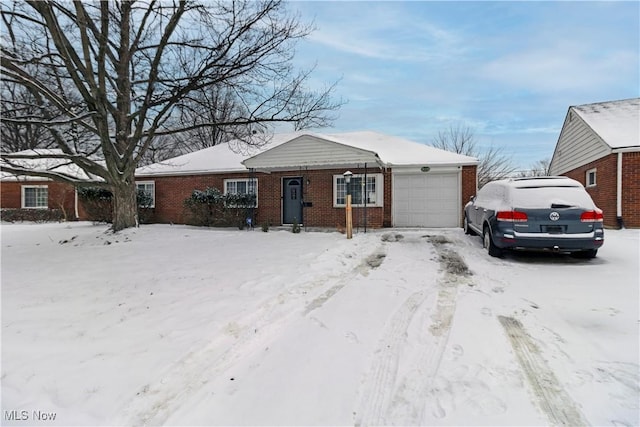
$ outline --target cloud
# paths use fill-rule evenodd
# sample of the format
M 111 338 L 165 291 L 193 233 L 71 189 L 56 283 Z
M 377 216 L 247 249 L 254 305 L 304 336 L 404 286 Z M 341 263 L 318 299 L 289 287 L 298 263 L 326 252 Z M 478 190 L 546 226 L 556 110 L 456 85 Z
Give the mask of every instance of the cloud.
M 455 33 L 425 19 L 419 12 L 419 3 L 373 3 L 341 3 L 340 14 L 334 14 L 331 19 L 322 14 L 322 23 L 309 37 L 310 42 L 330 48 L 341 53 L 350 54 L 371 59 L 410 62 L 416 62 L 446 60 L 453 52 L 462 50 L 463 46 Z M 335 4 L 333 9 L 326 10 L 335 12 Z
M 613 84 L 618 80 L 628 80 L 635 72 L 637 76 L 639 56 L 637 52 L 626 50 L 595 51 L 592 47 L 588 49 L 584 44 L 572 43 L 560 43 L 555 46 L 534 49 L 505 55 L 484 64 L 480 69 L 480 74 L 486 79 L 496 81 L 515 88 L 525 88 L 531 92 L 545 92 L 591 90 L 595 87 L 600 87 Z

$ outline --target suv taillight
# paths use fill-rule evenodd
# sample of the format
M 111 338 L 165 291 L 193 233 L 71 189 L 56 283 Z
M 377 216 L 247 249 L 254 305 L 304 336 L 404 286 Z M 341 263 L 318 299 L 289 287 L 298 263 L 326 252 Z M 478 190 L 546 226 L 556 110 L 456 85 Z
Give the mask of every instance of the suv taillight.
M 496 215 L 497 221 L 520 222 L 525 222 L 529 219 L 526 213 L 517 211 L 499 211 Z
M 580 219 L 583 222 L 603 222 L 603 213 L 601 210 L 597 209 L 597 210 L 586 211 L 581 214 Z

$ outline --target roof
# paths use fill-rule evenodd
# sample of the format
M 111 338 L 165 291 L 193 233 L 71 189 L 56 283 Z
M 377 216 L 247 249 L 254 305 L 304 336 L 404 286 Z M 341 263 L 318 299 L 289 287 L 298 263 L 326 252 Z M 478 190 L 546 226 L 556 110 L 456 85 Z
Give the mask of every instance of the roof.
M 237 140 L 232 141 L 139 168 L 135 171 L 137 176 L 176 175 L 246 171 L 247 167 L 242 162 L 286 143 L 296 144 L 296 140 L 314 139 L 326 141 L 361 150 L 370 154 L 375 154 L 385 166 L 438 165 L 474 165 L 478 163 L 477 159 L 396 137 L 369 131 L 344 133 L 324 134 L 309 132 L 302 132 L 275 134 L 267 141 L 257 139 L 254 146 Z
M 136 172 L 136 176 L 159 175 L 179 175 L 224 172 L 240 172 L 248 170 L 241 162 L 245 159 L 279 145 L 297 137 L 303 133 L 274 134 L 270 141 L 257 137 L 248 143 L 237 140 L 224 143 L 176 157 L 160 162 L 138 168 Z
M 59 158 L 48 158 L 45 156 L 60 156 L 65 154 L 61 149 L 40 149 L 34 149 L 24 150 L 19 152 L 11 153 L 12 155 L 35 156 L 31 158 L 11 159 L 11 164 L 19 166 L 25 169 L 36 171 L 43 171 L 63 174 L 81 181 L 93 181 L 100 178 L 90 176 L 78 166 L 65 159 Z M 49 180 L 48 178 L 23 175 L 17 176 L 8 172 L 0 172 L 0 180 L 5 181 L 38 181 Z M 6 163 L 3 159 L 0 163 Z
M 362 131 L 360 132 L 355 132 L 327 135 L 326 137 L 340 143 L 365 150 L 375 152 L 382 161 L 388 166 L 401 166 L 431 164 L 429 165 L 477 164 L 478 160 L 475 158 L 440 149 L 427 145 L 397 137 L 370 131 Z
M 612 148 L 640 147 L 640 98 L 633 98 L 633 99 L 605 102 L 575 106 L 572 108 L 594 132 L 598 134 L 602 140 Z

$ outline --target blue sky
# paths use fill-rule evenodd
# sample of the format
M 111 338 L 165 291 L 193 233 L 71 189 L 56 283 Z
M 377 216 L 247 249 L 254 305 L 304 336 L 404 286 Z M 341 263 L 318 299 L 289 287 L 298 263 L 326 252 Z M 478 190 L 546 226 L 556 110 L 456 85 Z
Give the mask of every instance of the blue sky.
M 638 97 L 640 92 L 640 2 L 468 2 L 396 1 L 392 2 L 294 1 L 289 5 L 306 22 L 313 21 L 316 29 L 307 39 L 298 44 L 295 62 L 303 68 L 318 63 L 311 84 L 319 86 L 340 79 L 335 95 L 349 102 L 340 109 L 340 117 L 327 132 L 373 130 L 427 143 L 452 124 L 462 123 L 473 130 L 479 147 L 500 146 L 520 169 L 526 169 L 537 160 L 551 158 L 568 106 Z

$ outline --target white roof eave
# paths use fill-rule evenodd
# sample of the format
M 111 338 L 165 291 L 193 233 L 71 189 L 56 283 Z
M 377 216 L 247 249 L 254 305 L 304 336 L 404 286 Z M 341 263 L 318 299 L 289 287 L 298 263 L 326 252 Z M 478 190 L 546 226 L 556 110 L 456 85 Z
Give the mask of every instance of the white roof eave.
M 160 171 L 140 172 L 135 174 L 136 177 L 146 177 L 150 178 L 155 177 L 178 176 L 204 175 L 209 174 L 239 173 L 249 172 L 249 169 L 245 168 L 224 168 L 220 169 L 212 169 L 190 170 L 181 170 L 169 171 L 171 170 Z

